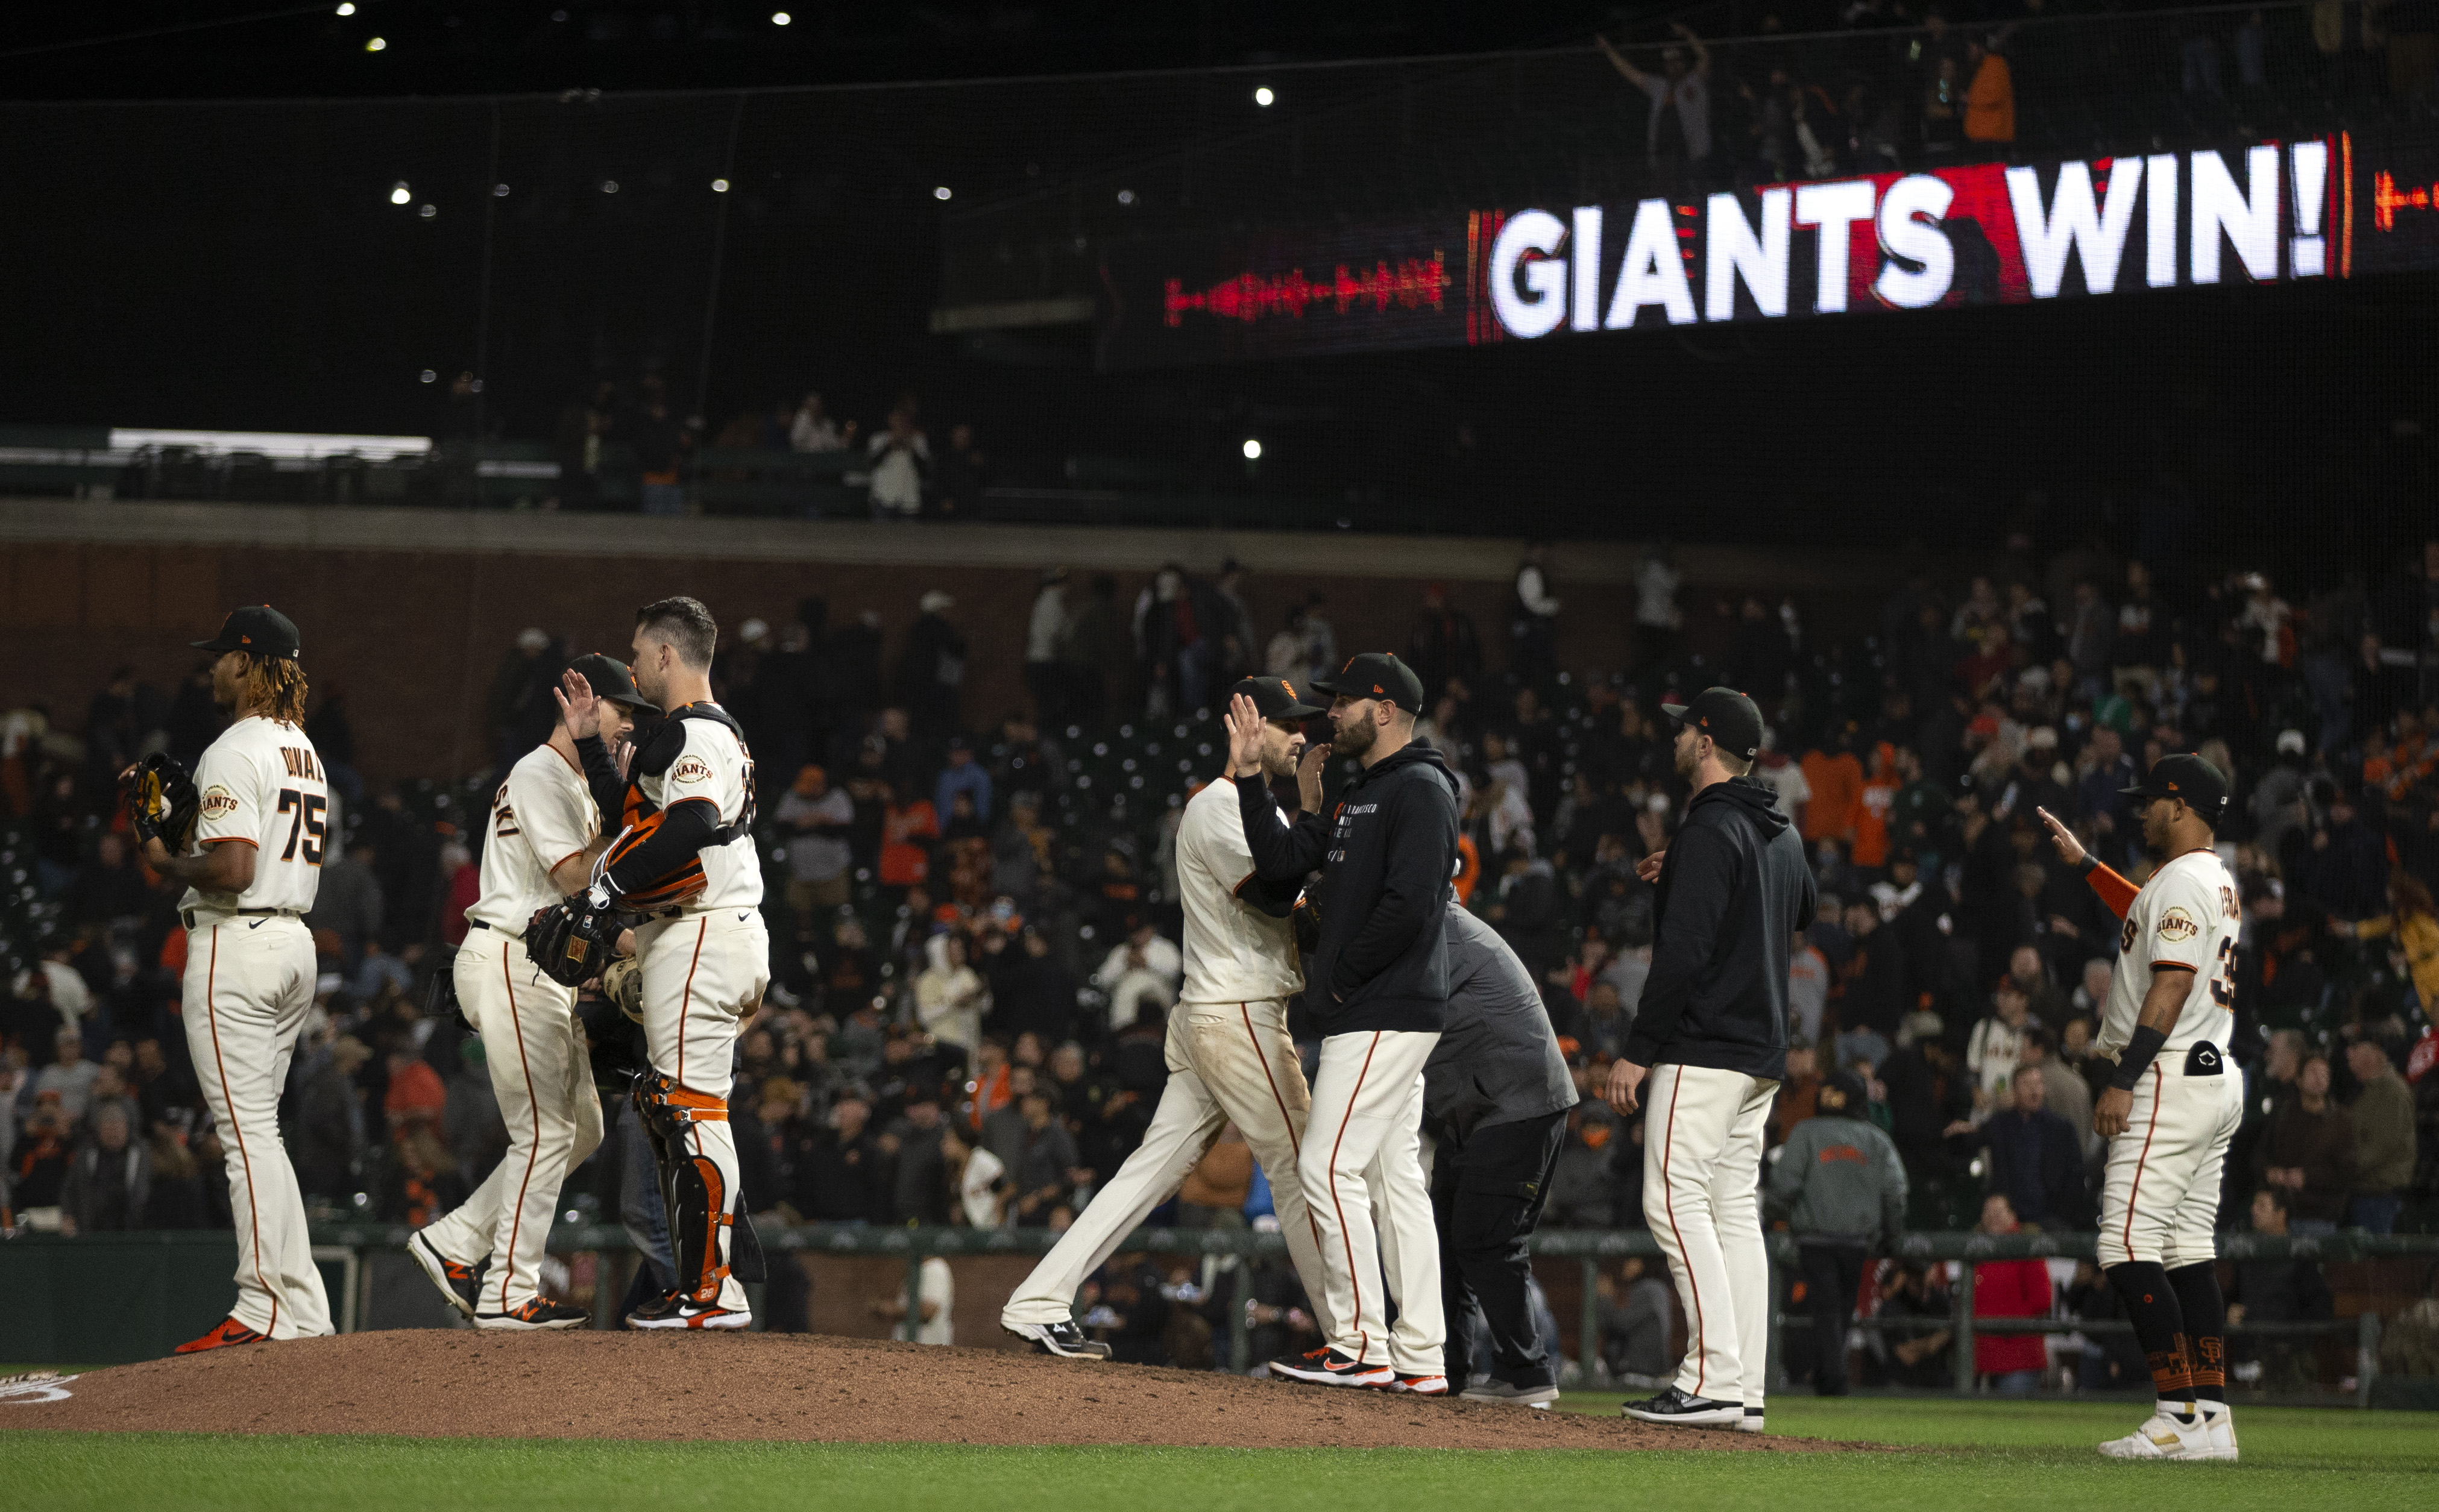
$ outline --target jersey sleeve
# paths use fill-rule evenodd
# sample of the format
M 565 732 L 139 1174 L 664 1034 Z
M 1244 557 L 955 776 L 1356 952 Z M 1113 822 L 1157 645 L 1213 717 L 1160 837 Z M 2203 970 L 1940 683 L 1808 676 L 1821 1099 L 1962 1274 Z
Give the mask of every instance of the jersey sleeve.
M 674 761 L 664 774 L 662 784 L 662 806 L 666 810 L 689 802 L 707 803 L 718 812 L 720 825 L 734 822 L 742 812 L 744 793 L 744 756 L 737 738 L 723 726 L 708 720 L 685 720 L 685 740 Z
M 2174 967 L 2199 971 L 2206 964 L 2206 948 L 2220 900 L 2187 868 L 2179 868 L 2173 875 L 2158 880 L 2157 897 L 2146 900 L 2142 908 L 2135 949 L 2152 969 Z
M 509 774 L 507 798 L 521 830 L 545 873 L 582 852 L 593 843 L 596 828 L 577 774 L 570 770 L 561 781 L 522 763 Z
M 236 740 L 224 738 L 207 749 L 198 766 L 195 780 L 200 798 L 195 838 L 198 846 L 234 841 L 259 848 L 266 823 L 261 810 L 263 784 L 254 758 Z

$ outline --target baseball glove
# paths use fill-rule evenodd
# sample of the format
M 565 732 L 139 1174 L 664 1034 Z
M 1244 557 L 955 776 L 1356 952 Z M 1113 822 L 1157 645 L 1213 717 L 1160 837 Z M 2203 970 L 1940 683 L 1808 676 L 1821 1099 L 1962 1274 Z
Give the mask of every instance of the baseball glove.
M 182 853 L 191 842 L 200 810 L 201 796 L 191 778 L 174 759 L 158 753 L 147 756 L 123 777 L 132 826 L 141 843 L 158 838 L 172 855 Z
M 642 1021 L 642 981 L 639 962 L 632 957 L 621 957 L 612 961 L 600 973 L 600 992 L 628 1019 L 639 1024 Z
M 616 911 L 596 904 L 590 895 L 581 893 L 535 911 L 525 930 L 524 943 L 530 960 L 547 976 L 564 986 L 576 987 L 598 975 L 614 958 L 616 939 L 624 927 Z

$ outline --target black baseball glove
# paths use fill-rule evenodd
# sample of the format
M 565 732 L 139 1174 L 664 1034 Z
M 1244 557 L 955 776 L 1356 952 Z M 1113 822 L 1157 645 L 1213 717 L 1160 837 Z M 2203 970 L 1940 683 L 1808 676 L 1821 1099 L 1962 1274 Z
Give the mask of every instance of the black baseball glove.
M 534 912 L 523 939 L 529 957 L 543 975 L 571 987 L 598 976 L 614 957 L 616 939 L 626 926 L 621 916 L 597 890 L 579 893 Z
M 131 823 L 140 843 L 158 838 L 172 855 L 182 853 L 191 842 L 200 810 L 201 796 L 191 778 L 174 759 L 158 753 L 147 756 L 123 777 Z

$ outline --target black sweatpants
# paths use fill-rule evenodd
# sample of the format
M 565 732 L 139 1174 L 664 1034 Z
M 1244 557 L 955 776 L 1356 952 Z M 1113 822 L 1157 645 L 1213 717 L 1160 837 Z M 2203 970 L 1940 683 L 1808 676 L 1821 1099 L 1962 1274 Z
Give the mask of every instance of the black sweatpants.
M 1813 1383 L 1817 1396 L 1843 1396 L 1848 1390 L 1845 1340 L 1854 1319 L 1854 1304 L 1869 1256 L 1869 1246 L 1862 1241 L 1820 1237 L 1799 1237 L 1800 1261 L 1813 1324 Z
M 1477 1367 L 1514 1386 L 1534 1387 L 1556 1384 L 1550 1342 L 1540 1338 L 1530 1307 L 1527 1241 L 1539 1220 L 1564 1133 L 1565 1113 L 1560 1112 L 1475 1130 L 1466 1138 L 1439 1137 L 1432 1175 L 1432 1197 L 1440 1243 L 1447 1339 L 1444 1361 L 1451 1390 L 1461 1391 Z M 1485 1317 L 1492 1356 L 1487 1363 L 1471 1360 L 1469 1318 L 1477 1304 Z

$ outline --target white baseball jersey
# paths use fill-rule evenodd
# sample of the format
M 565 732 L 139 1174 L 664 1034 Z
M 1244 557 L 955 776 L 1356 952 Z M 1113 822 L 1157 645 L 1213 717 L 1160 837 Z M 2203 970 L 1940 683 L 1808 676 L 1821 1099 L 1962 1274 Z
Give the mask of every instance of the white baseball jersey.
M 550 876 L 555 866 L 581 854 L 594 843 L 601 828 L 600 816 L 583 774 L 573 760 L 546 742 L 517 761 L 493 799 L 490 832 L 482 853 L 479 900 L 468 910 L 469 916 L 512 935 L 522 933 L 537 910 L 559 902 L 564 895 Z
M 2161 1053 L 2163 1058 L 2207 1041 L 2224 1051 L 2232 1039 L 2235 950 L 2241 922 L 2235 881 L 2215 852 L 2196 849 L 2164 863 L 2134 898 L 2122 927 L 2120 949 L 2095 1049 L 2112 1058 L 2128 1044 L 2157 966 L 2185 967 L 2195 972 L 2190 993 Z
M 754 762 L 748 747 L 737 733 L 713 720 L 690 719 L 680 721 L 685 742 L 677 756 L 662 774 L 640 775 L 637 784 L 644 797 L 664 812 L 681 803 L 701 800 L 714 805 L 721 827 L 739 823 L 743 817 L 754 779 Z M 701 853 L 706 889 L 689 910 L 758 907 L 764 896 L 760 862 L 751 835 L 741 835 L 724 845 L 705 847 Z
M 1184 919 L 1184 979 L 1179 1001 L 1187 1004 L 1270 1002 L 1293 998 L 1304 987 L 1291 920 L 1269 916 L 1237 895 L 1255 868 L 1244 834 L 1236 785 L 1221 779 L 1208 784 L 1187 803 L 1178 835 L 1175 854 Z
M 255 715 L 233 723 L 205 753 L 194 778 L 200 792 L 200 811 L 190 854 L 201 855 L 208 843 L 240 843 L 257 848 L 253 880 L 241 894 L 207 894 L 190 887 L 180 907 L 215 910 L 263 909 L 306 913 L 313 906 L 327 845 L 332 843 L 328 788 L 314 748 L 300 727 Z

